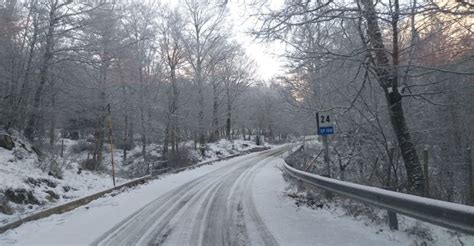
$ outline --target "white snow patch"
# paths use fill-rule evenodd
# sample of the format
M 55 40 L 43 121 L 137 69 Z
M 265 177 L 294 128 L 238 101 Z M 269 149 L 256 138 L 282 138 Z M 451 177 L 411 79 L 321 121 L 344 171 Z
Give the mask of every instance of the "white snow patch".
M 365 226 L 362 222 L 353 220 L 349 217 L 340 214 L 325 210 L 315 210 L 305 207 L 297 207 L 292 199 L 284 195 L 284 191 L 288 186 L 283 177 L 280 169 L 284 161 L 280 158 L 275 158 L 273 164 L 266 165 L 260 172 L 256 174 L 253 193 L 256 207 L 259 213 L 269 229 L 281 245 L 393 245 L 410 245 L 409 237 L 400 232 L 391 232 L 385 231 L 381 232 L 376 228 Z
M 109 195 L 94 201 L 87 205 L 66 213 L 52 216 L 39 220 L 26 223 L 20 227 L 6 232 L 0 235 L 0 245 L 63 245 L 67 244 L 82 245 L 89 244 L 108 230 L 115 225 L 160 196 L 183 184 L 220 168 L 226 165 L 232 165 L 249 156 L 258 154 L 257 153 L 252 154 L 217 163 L 213 165 L 208 165 L 176 174 L 167 175 L 158 180 L 152 180 L 147 184 L 135 189 L 130 189 L 113 197 Z

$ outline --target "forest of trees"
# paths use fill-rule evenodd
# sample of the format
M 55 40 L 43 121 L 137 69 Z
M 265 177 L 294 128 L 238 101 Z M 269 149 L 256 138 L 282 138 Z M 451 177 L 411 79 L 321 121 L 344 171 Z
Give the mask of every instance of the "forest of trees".
M 206 144 L 220 139 L 264 135 L 267 141 L 279 141 L 290 135 L 315 135 L 315 112 L 331 112 L 336 117 L 337 133 L 331 140 L 332 166 L 338 178 L 369 184 L 452 201 L 468 202 L 467 148 L 471 146 L 474 136 L 474 7 L 469 1 L 368 0 L 342 1 L 327 0 L 305 1 L 286 1 L 278 8 L 272 8 L 269 0 L 250 0 L 249 17 L 257 23 L 252 33 L 256 39 L 280 43 L 286 48 L 283 53 L 288 73 L 269 81 L 260 81 L 255 63 L 231 33 L 227 1 L 183 0 L 175 8 L 156 2 L 128 1 L 6 0 L 0 10 L 0 127 L 21 132 L 44 151 L 52 151 L 59 137 L 75 139 L 93 137 L 95 146 L 92 157 L 95 162 L 101 164 L 110 119 L 113 124 L 113 137 L 116 145 L 126 151 L 136 144 L 140 144 L 145 162 L 148 143 L 162 144 L 164 156 L 178 155 L 185 141 L 194 141 L 195 148 L 204 154 Z M 429 182 L 422 168 L 422 153 L 426 149 L 429 154 Z
M 468 148 L 472 145 L 474 134 L 474 17 L 474 5 L 468 1 L 419 1 L 415 0 L 405 1 L 392 0 L 384 1 L 363 0 L 349 1 L 318 0 L 314 1 L 288 1 L 278 10 L 268 9 L 261 3 L 258 16 L 261 24 L 254 34 L 263 40 L 276 40 L 287 45 L 286 56 L 290 73 L 280 78 L 281 83 L 286 89 L 286 98 L 294 107 L 311 114 L 330 111 L 336 116 L 338 132 L 331 145 L 332 165 L 339 178 L 452 201 L 467 203 L 469 198 Z M 428 154 L 429 170 L 423 173 L 421 156 L 424 152 Z
M 8 129 L 15 129 L 44 151 L 51 151 L 58 143 L 58 138 L 84 139 L 93 136 L 95 147 L 91 156 L 95 166 L 103 160 L 104 143 L 108 137 L 109 118 L 113 125 L 113 138 L 116 145 L 124 150 L 124 160 L 128 149 L 139 143 L 146 162 L 147 145 L 151 143 L 163 144 L 163 156 L 178 154 L 182 142 L 194 140 L 196 148 L 204 152 L 206 143 L 216 141 L 221 138 L 249 137 L 249 135 L 264 135 L 269 142 L 299 132 L 290 120 L 291 114 L 285 112 L 286 102 L 278 95 L 278 88 L 260 80 L 252 60 L 231 34 L 232 27 L 227 18 L 228 9 L 225 5 L 195 0 L 184 1 L 176 7 L 170 7 L 161 3 L 147 3 L 140 1 L 122 1 L 7 0 L 0 9 L 0 127 Z

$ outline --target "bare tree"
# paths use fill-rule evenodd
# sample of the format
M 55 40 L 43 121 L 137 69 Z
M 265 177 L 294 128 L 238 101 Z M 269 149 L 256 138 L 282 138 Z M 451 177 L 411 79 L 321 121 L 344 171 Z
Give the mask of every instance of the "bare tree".
M 182 32 L 184 28 L 184 23 L 181 15 L 178 11 L 178 9 L 168 9 L 164 14 L 161 29 L 160 47 L 162 59 L 165 60 L 169 71 L 169 88 L 167 93 L 168 99 L 167 123 L 165 133 L 163 150 L 163 154 L 166 155 L 168 151 L 168 146 L 171 142 L 171 149 L 173 154 L 178 151 L 178 115 L 179 101 L 178 103 L 179 91 L 177 79 L 177 70 L 183 65 L 184 59 L 184 49 Z
M 223 63 L 223 79 L 226 104 L 226 138 L 230 140 L 232 138 L 231 134 L 232 126 L 232 113 L 233 105 L 238 97 L 250 86 L 254 79 L 253 77 L 254 75 L 254 65 L 244 54 L 240 48 L 236 47 L 234 51 Z
M 202 77 L 210 64 L 209 59 L 210 52 L 212 51 L 221 40 L 221 36 L 219 33 L 219 28 L 223 20 L 223 14 L 225 9 L 221 6 L 213 5 L 208 2 L 204 2 L 196 0 L 188 0 L 186 3 L 186 19 L 189 23 L 188 31 L 186 39 L 187 59 L 194 72 L 194 78 L 198 92 L 198 102 L 199 106 L 198 119 L 198 135 L 200 146 L 201 154 L 205 155 L 205 143 L 204 108 L 204 88 L 206 78 Z
M 323 45 L 319 45 L 319 50 L 312 50 L 314 56 L 324 57 L 332 59 L 350 59 L 360 52 L 365 52 L 365 58 L 361 61 L 364 65 L 377 80 L 385 95 L 392 127 L 398 140 L 402 155 L 404 159 L 408 178 L 408 186 L 411 192 L 417 194 L 423 194 L 423 176 L 420 162 L 416 153 L 416 149 L 411 139 L 402 105 L 402 97 L 399 90 L 399 72 L 398 68 L 400 64 L 399 23 L 400 10 L 398 1 L 391 2 L 389 15 L 392 35 L 390 50 L 386 47 L 385 42 L 379 22 L 380 18 L 374 3 L 370 0 L 362 0 L 349 6 L 343 6 L 339 3 L 330 1 L 326 2 L 320 1 L 313 3 L 299 3 L 290 4 L 284 10 L 264 18 L 263 28 L 256 34 L 264 37 L 280 35 L 291 27 L 311 23 L 321 23 L 332 22 L 336 19 L 354 19 L 359 21 L 359 33 L 362 46 L 360 51 L 354 49 L 348 54 L 339 54 L 329 51 Z M 387 56 L 390 51 L 391 57 Z

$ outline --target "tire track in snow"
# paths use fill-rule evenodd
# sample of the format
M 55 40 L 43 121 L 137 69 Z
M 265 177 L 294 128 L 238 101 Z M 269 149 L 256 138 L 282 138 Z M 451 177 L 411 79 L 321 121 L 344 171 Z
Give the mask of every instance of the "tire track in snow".
M 234 164 L 230 164 L 182 185 L 175 189 L 156 199 L 115 226 L 106 233 L 94 241 L 93 245 L 202 245 L 277 245 L 276 241 L 258 214 L 254 204 L 251 192 L 252 181 L 256 172 L 268 162 L 267 158 L 281 154 L 284 150 L 272 150 L 253 156 L 234 161 Z

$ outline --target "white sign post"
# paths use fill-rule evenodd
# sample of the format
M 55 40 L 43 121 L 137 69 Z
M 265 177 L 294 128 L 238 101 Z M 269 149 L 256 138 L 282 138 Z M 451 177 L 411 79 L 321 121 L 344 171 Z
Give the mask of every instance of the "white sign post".
M 316 113 L 317 125 L 317 134 L 322 136 L 334 134 L 335 132 L 335 128 L 333 122 L 333 116 L 328 113 Z
M 317 134 L 322 136 L 323 140 L 323 144 L 325 149 L 325 153 L 324 158 L 327 168 L 327 177 L 330 178 L 331 176 L 330 162 L 329 153 L 328 139 L 328 135 L 331 135 L 335 133 L 335 128 L 333 122 L 333 116 L 328 113 L 316 113 L 317 127 Z M 330 192 L 327 192 L 326 195 L 328 199 L 331 199 L 332 195 Z

